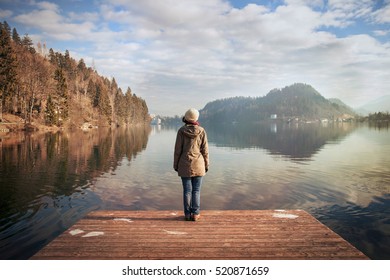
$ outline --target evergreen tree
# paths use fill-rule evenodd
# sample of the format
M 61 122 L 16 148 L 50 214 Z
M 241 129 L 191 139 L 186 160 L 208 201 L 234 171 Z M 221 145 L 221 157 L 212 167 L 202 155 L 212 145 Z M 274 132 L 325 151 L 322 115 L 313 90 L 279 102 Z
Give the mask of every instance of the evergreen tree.
M 81 58 L 79 61 L 78 65 L 78 69 L 81 73 L 82 72 L 86 70 L 86 65 L 84 61 L 85 60 Z
M 11 29 L 9 25 L 5 20 L 2 25 L 4 29 L 4 30 L 7 34 L 8 37 L 11 37 Z
M 92 97 L 91 95 L 92 99 L 92 103 L 93 107 L 97 107 L 99 106 L 99 102 L 101 93 L 102 89 L 101 91 L 101 86 L 98 84 L 96 84 L 95 87 L 96 88 L 91 91 Z
M 57 68 L 54 75 L 54 79 L 56 82 L 56 95 L 57 101 L 56 99 L 57 111 L 57 124 L 60 125 L 66 120 L 68 119 L 69 113 L 69 104 L 66 80 L 64 76 L 63 72 L 61 68 Z
M 108 94 L 108 90 L 107 88 L 103 86 L 99 86 L 99 94 L 97 100 L 97 107 L 98 107 L 101 114 L 106 117 L 109 123 L 110 125 L 112 120 L 111 117 L 111 112 L 112 112 L 109 98 Z
M 92 80 L 91 78 L 88 83 L 87 90 L 87 94 L 91 101 L 91 105 L 92 103 L 93 107 L 96 107 L 97 105 L 97 104 L 95 105 L 94 98 L 95 100 L 96 92 L 96 86 Z
M 33 43 L 31 39 L 28 35 L 27 33 L 22 39 L 21 44 L 22 42 L 22 46 L 24 46 L 30 53 L 35 54 L 36 51 L 35 50 Z
M 57 63 L 56 55 L 55 54 L 53 49 L 51 47 L 49 50 L 49 60 L 51 64 L 56 65 Z
M 12 36 L 12 40 L 16 43 L 14 44 L 21 45 L 22 43 L 21 39 L 20 37 L 16 29 L 17 28 L 13 28 Z
M 7 25 L 5 21 L 4 24 L 0 24 L 0 121 L 2 121 L 2 116 L 3 110 L 11 110 L 11 100 L 15 90 L 16 81 L 17 77 L 16 72 L 16 63 L 15 54 L 12 48 L 11 43 L 10 33 L 8 23 Z
M 90 72 L 88 70 L 86 65 L 84 61 L 84 59 L 80 59 L 77 65 L 77 71 L 78 75 L 82 81 L 87 81 L 90 76 Z
M 63 58 L 64 62 L 64 70 L 69 73 L 72 72 L 72 60 L 70 56 L 70 54 L 68 50 L 67 51 L 66 49 L 65 54 Z
M 55 109 L 55 105 L 54 103 L 51 95 L 49 95 L 46 107 L 45 114 L 45 121 L 47 125 L 52 125 L 56 123 L 56 116 Z

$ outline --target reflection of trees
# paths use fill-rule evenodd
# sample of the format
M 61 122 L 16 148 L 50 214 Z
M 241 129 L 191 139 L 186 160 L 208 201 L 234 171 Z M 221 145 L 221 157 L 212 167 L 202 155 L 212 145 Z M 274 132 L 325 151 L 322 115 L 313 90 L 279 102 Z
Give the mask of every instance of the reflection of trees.
M 101 174 L 116 168 L 123 157 L 130 159 L 146 148 L 151 129 L 148 125 L 125 129 L 80 131 L 42 134 L 23 134 L 7 139 L 0 139 L 2 144 L 0 171 L 0 259 L 16 258 L 26 259 L 88 212 L 99 207 L 100 200 L 93 192 L 89 191 L 90 181 Z
M 217 146 L 225 146 L 239 149 L 254 148 L 261 148 L 266 149 L 272 154 L 280 154 L 290 158 L 299 159 L 307 159 L 314 155 L 324 145 L 330 141 L 336 141 L 343 138 L 354 130 L 354 126 L 349 124 L 330 124 L 327 126 L 322 126 L 319 124 L 306 124 L 265 123 L 261 124 L 251 125 L 207 126 L 209 141 L 216 143 Z
M 36 204 L 36 200 L 45 196 L 50 197 L 55 201 L 60 197 L 72 195 L 80 191 L 80 187 L 84 186 L 92 179 L 102 173 L 116 168 L 123 157 L 130 159 L 146 148 L 150 129 L 149 125 L 124 129 L 110 130 L 94 130 L 87 132 L 78 131 L 41 134 L 25 135 L 22 141 L 15 143 L 8 141 L 2 145 L 0 172 L 0 233 L 3 225 L 9 223 L 8 218 L 14 213 L 20 215 L 31 210 L 32 204 Z

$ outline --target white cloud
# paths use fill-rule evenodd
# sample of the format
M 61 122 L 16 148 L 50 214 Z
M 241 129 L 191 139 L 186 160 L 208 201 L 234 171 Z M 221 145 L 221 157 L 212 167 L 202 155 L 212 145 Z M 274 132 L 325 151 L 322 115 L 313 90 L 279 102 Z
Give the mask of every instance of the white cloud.
M 379 9 L 375 11 L 372 15 L 376 23 L 390 23 L 390 2 L 388 1 L 386 1 L 386 5 Z
M 9 10 L 4 10 L 0 9 L 0 18 L 4 18 L 2 19 L 8 18 L 12 16 L 13 12 Z
M 57 4 L 49 2 L 44 1 L 42 2 L 38 2 L 36 3 L 37 7 L 38 7 L 43 10 L 48 10 L 56 12 L 60 11 L 59 10 L 59 8 Z
M 326 26 L 341 27 L 346 27 L 355 24 L 355 21 L 359 19 L 365 19 L 369 17 L 372 11 L 373 5 L 374 4 L 372 0 L 361 0 L 357 1 L 353 0 L 329 0 L 327 4 L 326 11 L 323 15 L 324 23 Z
M 374 30 L 373 33 L 377 36 L 387 36 L 390 32 L 390 30 Z
M 384 74 L 371 79 L 366 67 L 374 64 L 380 74 L 388 60 L 388 49 L 367 35 L 343 38 L 338 38 L 333 34 L 318 30 L 323 26 L 345 27 L 351 24 L 355 18 L 367 17 L 372 1 L 355 2 L 357 1 L 329 1 L 329 6 L 326 12 L 311 9 L 313 2 L 309 6 L 305 5 L 309 1 L 289 1 L 288 5 L 280 6 L 273 11 L 264 6 L 252 4 L 239 10 L 225 5 L 208 7 L 197 6 L 192 13 L 185 14 L 180 6 L 170 9 L 166 6 L 157 6 L 153 9 L 150 2 L 146 1 L 134 7 L 128 6 L 127 13 L 132 14 L 136 11 L 137 15 L 130 20 L 125 17 L 131 25 L 137 38 L 150 40 L 138 54 L 150 58 L 148 71 L 153 69 L 153 75 L 146 75 L 143 86 L 146 92 L 153 91 L 153 99 L 158 96 L 157 102 L 161 103 L 161 98 L 174 99 L 173 96 L 182 96 L 186 93 L 191 97 L 194 93 L 200 99 L 199 104 L 204 104 L 212 99 L 235 95 L 261 95 L 267 93 L 269 89 L 286 85 L 295 82 L 308 82 L 323 89 L 323 94 L 335 97 L 342 94 L 351 102 L 360 102 L 355 93 L 367 94 L 360 89 L 368 89 L 372 82 L 382 83 Z M 188 2 L 187 8 L 198 5 L 194 2 Z M 122 10 L 118 14 L 125 15 L 126 11 Z M 152 108 L 159 108 L 154 103 Z M 322 4 L 317 0 L 317 6 Z
M 74 53 L 88 61 L 95 61 L 98 71 L 104 75 L 113 76 L 124 91 L 129 86 L 139 95 L 145 98 L 152 112 L 172 115 L 181 111 L 183 107 L 193 106 L 200 108 L 213 99 L 239 95 L 265 95 L 271 88 L 282 87 L 297 82 L 305 82 L 311 84 L 327 97 L 339 97 L 352 106 L 369 98 L 375 83 L 375 94 L 382 95 L 389 93 L 390 43 L 380 43 L 367 34 L 347 35 L 339 37 L 323 28 L 328 27 L 346 29 L 350 26 L 356 26 L 359 20 L 372 18 L 372 1 L 336 0 L 323 1 L 289 0 L 277 7 L 250 4 L 240 9 L 232 7 L 229 3 L 221 0 L 203 1 L 194 0 L 182 1 L 136 1 L 114 0 L 104 2 L 98 10 L 87 12 L 70 11 L 65 14 L 61 7 L 45 2 L 38 3 L 33 11 L 14 17 L 17 21 L 36 28 L 46 35 L 61 40 L 68 40 L 66 49 L 71 49 L 72 43 L 85 44 L 84 48 L 74 49 Z M 385 20 L 389 6 L 384 6 L 373 15 L 378 22 Z M 374 34 L 384 36 L 386 31 L 375 27 Z
M 14 20 L 25 25 L 33 28 L 37 28 L 49 36 L 55 38 L 59 40 L 63 40 L 86 39 L 83 35 L 88 35 L 95 25 L 89 22 L 84 22 L 80 24 L 70 23 L 67 22 L 65 17 L 58 13 L 59 12 L 50 5 L 50 9 L 33 10 L 29 13 L 16 16 Z M 43 5 L 45 7 L 49 5 Z
M 368 15 L 372 10 L 373 2 L 372 0 L 358 0 L 360 1 L 352 0 L 328 0 L 328 4 L 329 10 L 338 10 L 343 12 L 346 18 L 356 17 L 360 17 Z
M 70 12 L 68 15 L 68 19 L 66 19 L 70 21 L 81 22 L 85 21 L 92 22 L 96 22 L 99 20 L 99 16 L 98 13 L 94 12 L 90 12 L 80 13 Z

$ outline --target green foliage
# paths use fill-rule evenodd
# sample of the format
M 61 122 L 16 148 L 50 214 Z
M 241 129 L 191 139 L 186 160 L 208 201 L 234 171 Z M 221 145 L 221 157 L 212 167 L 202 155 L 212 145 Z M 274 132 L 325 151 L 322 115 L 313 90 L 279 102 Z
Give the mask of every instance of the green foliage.
M 11 102 L 12 96 L 15 92 L 16 82 L 17 77 L 16 70 L 16 62 L 15 55 L 12 48 L 12 44 L 10 34 L 10 29 L 7 23 L 0 23 L 0 122 L 2 119 L 2 114 L 3 110 L 7 110 L 11 109 Z
M 26 34 L 22 39 L 21 44 L 23 47 L 31 53 L 34 54 L 36 53 L 36 49 L 35 51 L 34 45 L 30 37 Z
M 46 124 L 51 126 L 56 124 L 56 114 L 55 105 L 52 99 L 51 95 L 49 95 L 46 107 L 45 114 L 45 120 Z
M 68 95 L 66 79 L 65 78 L 63 72 L 61 68 L 57 68 L 55 71 L 54 75 L 54 79 L 56 82 L 55 100 L 56 114 L 56 123 L 57 125 L 61 125 L 68 119 L 69 113 L 69 108 Z
M 14 27 L 12 35 L 12 39 L 15 43 L 16 44 L 21 45 L 21 39 L 16 29 Z

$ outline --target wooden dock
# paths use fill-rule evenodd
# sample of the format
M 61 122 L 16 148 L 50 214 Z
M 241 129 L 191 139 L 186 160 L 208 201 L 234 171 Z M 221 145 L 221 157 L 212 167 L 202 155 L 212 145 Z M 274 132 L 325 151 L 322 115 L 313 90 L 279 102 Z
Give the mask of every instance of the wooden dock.
M 182 211 L 98 211 L 92 212 L 74 225 L 32 257 L 32 259 L 59 259 L 64 260 L 87 259 L 94 260 L 101 259 L 106 260 L 111 259 L 120 260 L 127 259 L 158 260 L 177 259 L 181 260 L 192 259 L 200 260 L 225 259 L 274 259 L 278 260 L 321 259 L 331 260 L 336 259 L 368 259 L 365 255 L 305 211 L 299 210 L 247 210 L 211 211 L 203 210 L 200 221 L 194 222 L 184 221 Z

